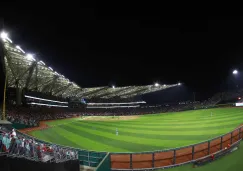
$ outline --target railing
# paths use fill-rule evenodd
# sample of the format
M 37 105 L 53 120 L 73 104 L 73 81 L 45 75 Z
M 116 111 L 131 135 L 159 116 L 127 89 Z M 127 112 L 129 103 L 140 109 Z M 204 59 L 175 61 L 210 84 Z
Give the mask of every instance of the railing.
M 97 165 L 96 171 L 110 171 L 111 170 L 110 163 L 110 153 L 107 153 L 107 154 L 103 159 L 98 166 Z
M 29 135 L 22 133 L 19 131 L 17 131 L 17 134 L 27 137 L 36 141 L 37 142 L 45 144 L 59 146 L 57 147 L 63 148 L 67 148 L 75 151 L 76 153 L 77 151 L 78 158 L 80 162 L 80 165 L 83 165 L 93 167 L 97 167 L 104 157 L 106 156 L 107 152 L 100 152 L 84 150 L 67 146 L 65 146 L 58 144 L 53 143 L 41 140 L 38 139 Z
M 0 153 L 3 153 L 10 157 L 26 158 L 27 159 L 36 161 L 47 162 L 53 162 L 58 163 L 63 162 L 69 160 L 77 160 L 78 158 L 78 150 L 72 149 L 67 147 L 63 147 L 53 144 L 49 144 L 37 141 L 36 141 L 32 138 L 26 138 L 28 137 L 22 135 L 18 135 L 16 138 L 12 137 L 11 138 L 6 129 L 1 129 L 0 132 L 1 136 L 0 141 Z
M 155 169 L 171 167 L 193 162 L 211 154 L 213 154 L 222 150 L 226 150 L 235 143 L 241 140 L 243 136 L 243 126 L 236 129 L 231 132 L 204 142 L 188 146 L 172 149 L 163 150 L 150 152 L 132 153 L 111 153 L 110 155 L 111 165 L 112 171 L 124 170 L 155 170 Z

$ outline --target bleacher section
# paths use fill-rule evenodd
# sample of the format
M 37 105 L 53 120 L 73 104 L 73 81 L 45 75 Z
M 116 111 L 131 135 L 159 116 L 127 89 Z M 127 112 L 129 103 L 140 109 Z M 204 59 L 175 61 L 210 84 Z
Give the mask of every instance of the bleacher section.
M 146 102 L 144 101 L 136 101 L 132 102 L 127 102 L 113 103 L 115 102 L 107 103 L 87 103 L 87 104 L 86 108 L 89 109 L 108 109 L 123 108 L 139 108 L 141 104 L 146 104 Z
M 17 133 L 23 136 L 27 137 L 31 139 L 34 139 L 36 142 L 48 145 L 49 146 L 54 145 L 58 146 L 62 148 L 68 148 L 78 152 L 78 158 L 80 162 L 80 166 L 81 165 L 92 167 L 97 167 L 99 164 L 103 159 L 106 156 L 107 152 L 98 152 L 85 150 L 79 149 L 74 148 L 60 145 L 51 143 L 41 140 L 35 138 L 29 135 L 24 134 L 18 131 Z

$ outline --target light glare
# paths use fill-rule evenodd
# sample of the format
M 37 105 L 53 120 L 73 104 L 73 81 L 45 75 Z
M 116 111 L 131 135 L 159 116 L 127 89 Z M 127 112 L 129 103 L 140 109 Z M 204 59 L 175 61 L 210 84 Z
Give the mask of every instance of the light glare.
M 1 32 L 0 37 L 4 40 L 8 40 L 11 44 L 12 42 L 11 38 L 10 40 L 7 33 L 3 32 Z
M 44 65 L 46 64 L 42 61 L 39 62 Z
M 34 60 L 35 62 L 35 60 L 32 54 L 27 54 L 26 57 L 28 60 Z
M 16 48 L 22 52 L 22 53 L 26 53 L 25 52 L 22 48 L 21 50 L 21 47 L 17 45 Z
M 3 39 L 7 39 L 8 36 L 7 33 L 3 32 L 1 34 L 1 38 Z
M 239 71 L 235 70 L 233 72 L 234 75 L 238 74 L 238 72 Z

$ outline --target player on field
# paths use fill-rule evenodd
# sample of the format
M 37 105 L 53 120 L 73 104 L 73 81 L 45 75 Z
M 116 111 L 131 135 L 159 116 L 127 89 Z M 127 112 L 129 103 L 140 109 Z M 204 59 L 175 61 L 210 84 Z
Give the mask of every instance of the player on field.
M 119 134 L 118 129 L 117 127 L 116 129 L 116 135 L 118 135 Z

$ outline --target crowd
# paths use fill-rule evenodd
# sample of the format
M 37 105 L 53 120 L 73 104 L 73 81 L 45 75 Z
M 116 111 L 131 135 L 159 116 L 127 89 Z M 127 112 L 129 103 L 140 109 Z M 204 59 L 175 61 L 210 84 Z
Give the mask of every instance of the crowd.
M 175 112 L 187 110 L 191 110 L 203 108 L 207 108 L 215 105 L 225 99 L 235 98 L 235 97 L 240 95 L 242 91 L 238 91 L 233 93 L 231 92 L 220 93 L 216 94 L 211 98 L 205 101 L 201 102 L 195 101 L 197 102 L 192 102 L 188 101 L 179 103 L 172 104 L 168 104 L 152 106 L 142 104 L 140 107 L 132 108 L 73 108 L 58 108 L 54 107 L 50 108 L 42 106 L 25 106 L 27 107 L 21 106 L 17 107 L 14 105 L 7 105 L 7 109 L 6 113 L 7 119 L 12 123 L 16 123 L 25 125 L 29 127 L 34 127 L 39 125 L 40 121 L 52 120 L 75 117 L 80 116 L 84 116 L 88 115 L 89 116 L 100 115 L 104 116 L 123 115 L 134 115 L 151 114 L 158 113 Z
M 132 108 L 86 108 L 84 112 L 80 113 L 83 115 L 108 115 L 133 115 L 152 114 L 158 113 L 175 112 L 188 110 L 192 110 L 202 108 L 206 108 L 210 105 L 205 101 L 206 102 L 197 102 L 199 101 L 193 102 L 188 101 L 186 102 L 172 104 L 168 104 L 152 106 L 147 105 L 139 107 L 134 108 L 130 107 Z
M 6 153 L 10 156 L 23 157 L 34 160 L 38 161 L 47 162 L 47 161 L 54 162 L 60 162 L 72 159 L 77 159 L 78 157 L 78 151 L 69 148 L 63 147 L 53 144 L 51 144 L 51 145 L 39 142 L 32 138 L 30 138 L 25 135 L 17 133 L 14 129 L 11 131 L 6 130 L 8 129 L 2 128 L 0 126 L 0 153 Z
M 191 110 L 201 108 L 206 108 L 206 107 L 214 104 L 217 100 L 217 97 L 216 100 L 212 99 L 202 102 L 188 102 L 190 101 L 180 103 L 172 104 L 166 104 L 162 105 L 152 106 L 147 105 L 134 108 L 89 108 L 81 109 L 59 108 L 35 107 L 27 107 L 19 106 L 21 107 L 12 106 L 8 106 L 6 113 L 7 115 L 7 119 L 12 123 L 17 123 L 26 125 L 32 127 L 38 126 L 40 121 L 52 120 L 75 117 L 80 116 L 89 116 L 100 115 L 104 116 L 123 115 L 134 115 L 151 114 L 158 113 L 175 112 L 187 110 Z
M 209 100 L 208 99 L 209 103 L 211 100 L 212 104 L 214 101 L 214 104 L 221 103 L 226 103 L 237 102 L 235 101 L 239 102 L 242 102 L 243 100 L 242 101 L 243 95 L 243 89 L 237 89 L 237 90 L 225 92 L 221 92 L 216 94 Z M 236 100 L 238 99 L 239 101 Z
M 55 108 L 37 107 L 24 107 L 8 106 L 6 113 L 7 113 L 7 120 L 8 120 L 12 123 L 17 123 L 24 124 L 30 126 L 38 126 L 38 125 L 40 121 L 51 120 L 61 119 L 65 118 L 69 118 L 74 117 L 78 115 L 77 113 L 68 111 L 64 109 Z

